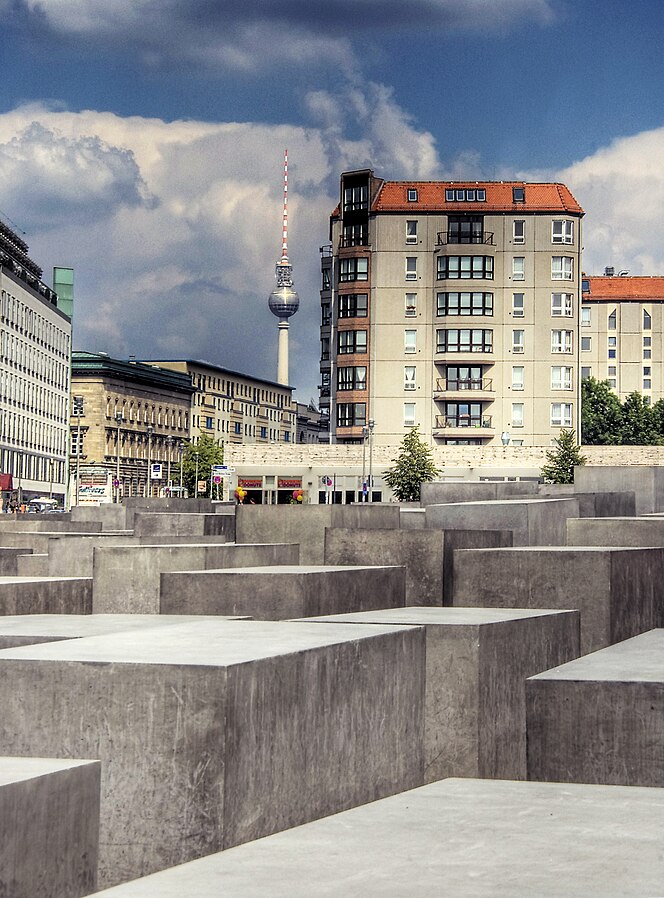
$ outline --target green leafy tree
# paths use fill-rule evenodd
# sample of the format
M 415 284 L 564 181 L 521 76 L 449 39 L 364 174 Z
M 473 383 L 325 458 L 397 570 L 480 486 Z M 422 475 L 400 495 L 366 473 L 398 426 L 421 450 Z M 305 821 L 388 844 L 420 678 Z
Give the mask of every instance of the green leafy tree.
M 622 406 L 622 444 L 629 445 L 646 445 L 661 444 L 663 440 L 657 429 L 657 419 L 653 412 L 653 407 L 647 404 L 642 394 L 633 391 L 627 398 Z
M 583 465 L 587 459 L 581 454 L 580 449 L 576 441 L 576 435 L 573 429 L 562 429 L 558 437 L 554 439 L 554 447 L 546 453 L 546 464 L 542 467 L 541 476 L 547 482 L 563 484 L 570 484 L 574 482 L 574 467 Z
M 198 496 L 207 496 L 209 492 L 211 472 L 212 465 L 223 464 L 224 456 L 224 449 L 223 444 L 217 444 L 214 439 L 206 435 L 200 435 L 196 444 L 187 444 L 182 458 L 183 482 L 192 497 L 196 494 L 196 472 L 198 468 L 198 480 L 206 483 L 205 490 L 198 490 Z M 179 478 L 179 465 L 173 478 L 174 482 Z M 198 466 L 195 460 L 198 453 Z
M 419 501 L 420 497 L 421 483 L 433 480 L 439 472 L 434 463 L 431 448 L 423 442 L 420 436 L 418 427 L 414 427 L 407 433 L 402 442 L 398 456 L 394 460 L 394 466 L 383 473 L 384 480 L 392 490 L 399 501 Z
M 621 405 L 618 396 L 610 389 L 608 381 L 600 381 L 592 377 L 582 381 L 581 430 L 581 440 L 584 445 L 610 444 L 614 445 L 622 443 L 622 434 L 623 418 Z

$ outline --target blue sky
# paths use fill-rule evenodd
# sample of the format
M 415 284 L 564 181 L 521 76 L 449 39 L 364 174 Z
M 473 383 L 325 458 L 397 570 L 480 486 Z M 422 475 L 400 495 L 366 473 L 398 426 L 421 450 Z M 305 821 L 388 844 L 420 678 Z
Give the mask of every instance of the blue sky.
M 639 274 L 664 274 L 664 70 L 662 6 L 653 0 L 410 0 L 242 0 L 111 0 L 0 0 L 3 35 L 0 63 L 0 215 L 20 228 L 48 279 L 54 263 L 76 268 L 75 347 L 127 357 L 194 357 L 271 379 L 276 376 L 276 321 L 266 308 L 280 245 L 281 155 L 288 145 L 291 161 L 290 248 L 301 305 L 291 324 L 291 380 L 301 401 L 308 401 L 318 381 L 319 246 L 327 240 L 327 218 L 336 201 L 340 171 L 368 165 L 385 178 L 563 179 L 585 209 L 585 268 L 595 274 L 608 264 Z

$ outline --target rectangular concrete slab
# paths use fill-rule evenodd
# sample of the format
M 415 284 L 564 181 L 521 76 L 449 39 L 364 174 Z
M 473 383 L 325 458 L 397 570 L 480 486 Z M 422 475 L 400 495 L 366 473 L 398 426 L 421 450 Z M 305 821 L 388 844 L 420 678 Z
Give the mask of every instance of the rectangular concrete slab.
M 235 540 L 235 523 L 234 516 L 228 515 L 185 513 L 171 512 L 167 514 L 137 511 L 134 516 L 134 532 L 137 537 L 150 537 L 163 534 L 181 537 L 186 536 L 222 536 L 228 543 Z
M 291 618 L 398 607 L 405 605 L 406 577 L 405 568 L 396 566 L 306 566 L 282 565 L 278 566 L 246 567 L 227 570 L 161 573 L 160 614 L 214 614 L 247 615 L 256 620 L 283 620 Z
M 543 673 L 527 682 L 528 779 L 644 786 L 661 786 L 664 781 L 664 630 L 656 629 Z
M 514 548 L 459 550 L 454 553 L 454 604 L 463 606 L 577 609 L 581 611 L 581 652 L 586 654 L 660 625 L 664 608 L 660 585 L 664 580 L 664 549 L 656 548 L 520 547 Z
M 92 582 L 91 578 L 67 577 L 0 577 L 0 615 L 31 614 L 89 614 L 92 609 Z
M 565 544 L 567 519 L 579 517 L 578 502 L 572 497 L 563 499 L 520 499 L 433 505 L 426 506 L 426 518 L 427 528 L 441 529 L 496 530 L 510 530 L 513 534 L 513 546 L 552 546 Z
M 464 481 L 454 482 L 434 481 L 421 484 L 421 505 L 428 505 L 452 503 L 502 500 L 506 499 L 538 496 L 538 483 L 523 481 L 468 482 Z
M 661 895 L 664 878 L 661 825 L 664 814 L 664 790 L 463 779 L 442 781 L 361 807 L 101 893 L 99 898 L 277 898 L 352 898 L 549 898 L 641 898 Z
M 67 760 L 36 758 L 0 757 L 0 895 L 13 898 L 79 898 L 95 890 L 99 826 L 100 764 L 96 761 Z
M 93 757 L 102 760 L 102 809 L 100 839 L 100 884 L 111 885 L 417 785 L 422 779 L 425 636 L 423 629 L 273 622 L 199 620 L 194 623 L 137 630 L 1 650 L 0 659 L 0 751 L 9 754 Z
M 569 520 L 567 524 L 567 544 L 571 546 L 615 546 L 638 547 L 664 547 L 664 518 L 653 517 L 614 517 L 591 520 Z
M 664 511 L 664 466 L 610 466 L 600 465 L 596 466 L 582 465 L 574 468 L 574 482 L 576 490 L 583 492 L 634 491 L 636 499 L 636 515 Z
M 295 544 L 240 545 L 232 543 L 188 544 L 117 547 L 98 546 L 93 549 L 93 610 L 97 613 L 159 613 L 160 574 L 167 572 L 284 564 L 297 564 L 299 560 L 299 547 Z
M 406 608 L 314 618 L 317 622 L 410 625 L 424 626 L 427 633 L 425 739 L 425 783 L 449 776 L 473 776 L 520 779 L 526 778 L 526 742 L 525 679 L 535 673 L 579 656 L 579 612 L 558 612 L 470 608 Z
M 22 547 L 0 547 L 0 576 L 17 576 L 17 557 L 22 555 L 31 553 L 33 549 Z

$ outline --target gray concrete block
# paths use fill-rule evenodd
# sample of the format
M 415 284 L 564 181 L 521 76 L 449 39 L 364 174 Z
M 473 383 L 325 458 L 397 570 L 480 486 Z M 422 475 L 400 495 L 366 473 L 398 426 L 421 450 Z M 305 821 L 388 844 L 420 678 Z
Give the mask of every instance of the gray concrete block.
M 440 898 L 571 898 L 638 898 L 661 895 L 664 878 L 661 825 L 664 814 L 664 789 L 653 789 L 460 779 L 439 782 L 336 815 L 101 893 L 97 898 L 261 898 L 310 898 L 314 895 L 341 898 Z
M 636 515 L 654 512 L 664 511 L 664 468 L 660 466 L 592 466 L 585 465 L 575 468 L 574 484 L 578 492 L 597 492 L 634 491 L 636 499 Z
M 513 546 L 540 545 L 564 545 L 566 537 L 566 522 L 568 518 L 579 517 L 578 501 L 572 498 L 560 499 L 519 499 L 437 505 L 427 505 L 426 510 L 427 528 L 441 529 L 494 530 L 510 530 L 513 534 Z
M 283 620 L 291 618 L 399 607 L 405 604 L 405 571 L 404 567 L 354 566 L 303 566 L 281 565 L 220 570 L 170 573 L 161 573 L 160 614 L 213 614 L 247 615 L 256 620 Z
M 294 506 L 277 505 L 251 506 L 238 506 L 236 510 L 236 541 L 243 543 L 266 543 L 274 540 L 277 535 L 283 542 L 300 544 L 300 564 L 325 564 L 325 528 L 400 529 L 400 510 L 397 504 L 355 504 L 350 505 L 316 505 Z
M 16 570 L 15 575 L 21 577 L 42 577 L 49 576 L 49 563 L 48 554 L 44 554 L 31 553 L 16 556 Z
M 59 760 L 40 758 L 0 757 L 0 895 L 10 898 L 78 898 L 95 890 L 99 823 L 100 765 L 97 761 Z
M 426 633 L 425 783 L 453 776 L 526 779 L 526 733 L 525 678 L 579 656 L 579 612 L 560 612 L 467 608 L 408 608 L 314 618 L 315 622 L 413 625 L 425 626 Z
M 10 515 L 0 515 L 0 542 L 4 542 L 5 534 L 15 532 L 37 532 L 97 532 L 101 530 L 101 525 L 97 522 L 75 523 L 68 520 L 65 515 L 59 514 L 38 515 L 34 514 L 23 514 L 18 516 Z
M 484 481 L 480 482 L 464 481 L 454 482 L 435 481 L 427 483 L 423 483 L 421 487 L 421 506 L 468 502 L 479 502 L 509 499 L 513 497 L 535 497 L 538 493 L 538 483 L 523 481 Z
M 23 547 L 31 550 L 35 553 L 42 554 L 48 552 L 49 539 L 54 537 L 65 538 L 74 538 L 80 536 L 89 536 L 96 531 L 86 531 L 78 532 L 52 529 L 41 531 L 36 530 L 20 531 L 6 531 L 0 534 L 0 542 L 6 547 Z
M 147 545 L 110 547 L 100 546 L 93 548 L 93 610 L 97 613 L 159 613 L 160 574 L 166 572 L 214 569 L 281 564 L 297 564 L 299 560 L 299 549 L 297 545 L 278 544 L 244 545 L 229 543 L 199 544 Z
M 151 537 L 165 535 L 181 537 L 198 536 L 215 536 L 224 537 L 227 543 L 235 540 L 235 517 L 231 515 L 225 515 L 210 513 L 204 514 L 173 512 L 168 513 L 138 512 L 134 516 L 134 532 L 137 537 Z
M 664 518 L 651 517 L 610 517 L 594 520 L 569 520 L 567 526 L 567 544 L 571 546 L 614 546 L 637 547 L 664 547 Z
M 17 556 L 31 553 L 33 549 L 22 547 L 0 547 L 0 576 L 17 576 Z
M 124 504 L 109 503 L 97 506 L 74 506 L 71 510 L 71 521 L 80 524 L 91 522 L 98 523 L 102 531 L 107 530 L 111 530 L 126 529 L 130 526 L 127 520 L 127 511 Z
M 540 484 L 538 495 L 542 498 L 560 498 L 575 497 L 579 503 L 579 513 L 581 518 L 588 517 L 592 518 L 599 517 L 632 516 L 636 515 L 636 499 L 634 491 L 612 492 L 579 492 L 575 484 Z
M 659 626 L 664 610 L 660 586 L 664 579 L 664 548 L 593 548 L 589 547 L 523 548 L 459 550 L 454 553 L 454 604 L 459 606 L 576 609 L 581 611 L 581 651 L 585 654 Z
M 99 546 L 129 546 L 138 544 L 138 540 L 134 539 L 131 534 L 115 535 L 101 534 L 78 536 L 69 536 L 65 538 L 53 537 L 49 538 L 46 549 L 48 557 L 48 573 L 52 576 L 75 576 L 92 577 L 94 549 Z
M 92 609 L 92 580 L 87 578 L 15 577 L 0 577 L 0 615 L 31 614 L 89 614 Z
M 528 779 L 644 786 L 663 786 L 664 780 L 664 630 L 656 629 L 550 670 L 529 680 L 527 686 Z
M 271 622 L 201 620 L 191 623 L 0 650 L 0 752 L 30 755 L 58 754 L 100 758 L 102 766 L 99 885 L 111 885 L 406 789 L 421 782 L 424 690 L 425 636 L 423 629 Z
M 426 525 L 425 508 L 412 508 L 400 506 L 400 529 L 407 530 L 423 530 Z

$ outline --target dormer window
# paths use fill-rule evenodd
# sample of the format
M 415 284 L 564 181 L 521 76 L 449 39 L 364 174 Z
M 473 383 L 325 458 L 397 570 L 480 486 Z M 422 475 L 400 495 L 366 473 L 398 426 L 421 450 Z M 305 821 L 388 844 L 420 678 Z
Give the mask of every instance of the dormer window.
M 512 191 L 513 195 L 513 203 L 525 203 L 525 187 L 513 187 Z
M 408 188 L 407 193 L 407 198 L 408 202 L 418 202 L 418 190 L 414 188 Z
M 486 190 L 483 188 L 473 188 L 461 189 L 447 188 L 445 191 L 445 198 L 446 202 L 486 202 Z

